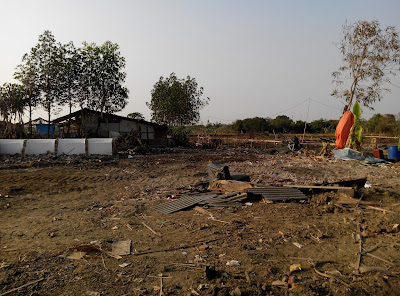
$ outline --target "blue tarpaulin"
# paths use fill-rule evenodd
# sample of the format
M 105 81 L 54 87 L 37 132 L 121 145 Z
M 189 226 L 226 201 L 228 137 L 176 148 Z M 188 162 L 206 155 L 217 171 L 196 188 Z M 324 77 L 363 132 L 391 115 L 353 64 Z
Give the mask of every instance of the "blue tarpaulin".
M 48 132 L 48 124 L 36 124 L 36 130 L 38 134 L 47 134 Z M 50 134 L 54 134 L 55 130 L 55 126 L 54 124 L 50 124 Z
M 374 164 L 377 163 L 388 163 L 388 162 L 382 159 L 375 158 L 368 155 L 365 155 L 357 151 L 350 149 L 346 148 L 344 149 L 336 149 L 332 150 L 335 159 L 353 160 L 357 160 L 362 162 Z

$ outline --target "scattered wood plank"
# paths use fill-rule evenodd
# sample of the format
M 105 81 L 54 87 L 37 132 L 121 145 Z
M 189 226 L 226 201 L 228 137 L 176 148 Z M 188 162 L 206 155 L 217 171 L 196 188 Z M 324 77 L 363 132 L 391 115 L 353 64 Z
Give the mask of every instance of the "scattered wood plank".
M 383 262 L 392 266 L 396 266 L 397 265 L 389 261 L 379 257 L 375 255 L 368 253 L 366 253 L 364 254 L 370 257 L 374 258 Z
M 359 243 L 358 247 L 357 260 L 355 266 L 355 273 L 358 274 L 359 274 L 360 271 L 359 270 L 361 262 L 362 256 L 363 251 L 362 253 L 363 239 L 361 233 L 361 228 L 359 224 L 357 224 L 358 237 L 359 237 L 358 243 Z
M 333 186 L 325 186 L 307 185 L 282 185 L 285 187 L 297 188 L 304 189 L 313 189 L 330 190 L 355 190 L 351 187 Z
M 1 294 L 0 295 L 1 296 L 7 295 L 12 293 L 13 292 L 18 291 L 18 290 L 23 288 L 34 284 L 42 281 L 46 279 L 47 278 L 41 278 L 41 279 L 34 281 L 28 283 L 20 286 L 16 288 L 14 288 L 8 291 Z M 48 277 L 47 279 L 49 279 Z
M 367 208 L 375 210 L 385 212 L 383 213 L 387 212 L 391 213 L 395 213 L 395 211 L 393 211 L 386 209 L 373 206 L 368 206 Z
M 141 223 L 147 228 L 154 234 L 160 236 L 161 236 L 161 235 L 153 230 L 153 229 L 143 222 Z
M 349 205 L 353 205 L 357 207 L 360 205 L 375 205 L 378 203 L 369 201 L 364 201 L 359 199 L 353 198 L 346 196 L 342 196 L 344 195 L 340 196 L 335 199 L 335 203 L 342 205 L 344 204 Z
M 330 278 L 336 280 L 344 285 L 348 288 L 351 288 L 351 285 L 350 285 L 344 281 L 340 279 L 333 275 L 325 273 L 318 271 L 314 266 L 313 270 L 314 268 L 315 273 L 323 277 Z

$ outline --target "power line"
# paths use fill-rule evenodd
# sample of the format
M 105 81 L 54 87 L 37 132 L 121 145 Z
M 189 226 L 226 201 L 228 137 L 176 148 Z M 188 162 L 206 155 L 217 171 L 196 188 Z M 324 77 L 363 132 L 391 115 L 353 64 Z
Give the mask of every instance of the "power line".
M 212 116 L 208 116 L 208 119 L 210 119 L 210 118 L 219 120 L 228 122 L 232 122 L 234 120 L 230 120 L 218 118 Z
M 325 106 L 331 108 L 338 110 L 343 110 L 340 108 L 334 107 L 318 101 L 314 99 L 310 99 L 313 101 L 317 103 Z
M 309 100 L 310 99 L 307 99 L 298 104 L 287 109 L 277 113 L 270 115 L 270 117 L 272 117 L 285 112 L 295 108 L 303 104 Z
M 387 82 L 390 84 L 398 88 L 400 88 L 400 86 L 397 85 L 390 82 Z

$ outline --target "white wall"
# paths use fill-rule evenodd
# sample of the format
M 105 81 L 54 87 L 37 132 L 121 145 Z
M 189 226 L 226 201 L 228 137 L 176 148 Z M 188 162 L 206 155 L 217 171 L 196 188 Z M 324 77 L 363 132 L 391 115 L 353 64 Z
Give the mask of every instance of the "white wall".
M 22 152 L 23 146 L 25 141 L 24 139 L 0 139 L 0 154 L 10 154 L 8 155 L 21 154 Z
M 88 154 L 91 155 L 112 155 L 113 153 L 113 139 L 109 138 L 91 138 L 87 140 L 88 142 Z
M 57 156 L 58 155 L 63 155 L 61 154 L 72 155 L 85 154 L 85 139 L 59 139 L 58 144 Z
M 86 154 L 86 142 L 87 140 L 88 151 L 88 155 L 113 155 L 113 139 L 109 138 L 91 138 L 89 139 L 59 139 L 58 141 L 57 156 L 64 154 L 71 155 Z M 24 144 L 26 141 L 25 155 L 33 155 L 46 154 L 49 152 L 55 155 L 55 147 L 56 139 L 30 139 L 26 140 L 22 139 L 0 139 L 0 154 L 6 154 L 11 155 L 18 154 L 22 154 Z
M 55 144 L 56 140 L 54 139 L 28 139 L 27 141 L 26 139 L 26 144 L 25 155 L 37 155 L 50 153 L 53 154 L 55 153 Z

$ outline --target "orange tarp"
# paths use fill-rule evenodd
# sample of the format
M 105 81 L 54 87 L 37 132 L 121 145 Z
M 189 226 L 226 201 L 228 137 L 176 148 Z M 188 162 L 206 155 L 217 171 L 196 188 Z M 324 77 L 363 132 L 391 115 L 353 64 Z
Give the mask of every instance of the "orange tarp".
M 338 124 L 335 132 L 336 142 L 336 149 L 343 149 L 345 145 L 350 132 L 350 130 L 354 123 L 354 116 L 352 112 L 350 111 L 346 111 L 343 115 Z

